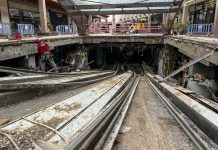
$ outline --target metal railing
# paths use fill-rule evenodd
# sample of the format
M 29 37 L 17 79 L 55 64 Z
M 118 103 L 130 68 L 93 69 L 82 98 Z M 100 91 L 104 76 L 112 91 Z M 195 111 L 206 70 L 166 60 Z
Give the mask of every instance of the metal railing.
M 98 23 L 93 23 L 85 26 L 88 26 L 88 33 L 93 34 L 111 33 L 122 34 L 138 34 L 155 33 L 161 33 L 163 32 L 163 28 L 160 26 L 149 26 L 145 23 L 119 23 L 113 24 L 110 22 L 102 22 Z
M 60 25 L 56 26 L 56 32 L 58 35 L 69 34 L 76 34 L 77 32 L 76 28 L 73 27 L 73 25 Z
M 34 25 L 30 24 L 18 24 L 18 33 L 22 35 L 34 35 Z
M 9 23 L 0 22 L 0 35 L 11 35 L 11 27 Z
M 213 33 L 214 25 L 215 24 L 193 24 L 189 26 L 188 29 L 188 33 L 189 35 L 196 34 L 205 34 L 209 35 Z

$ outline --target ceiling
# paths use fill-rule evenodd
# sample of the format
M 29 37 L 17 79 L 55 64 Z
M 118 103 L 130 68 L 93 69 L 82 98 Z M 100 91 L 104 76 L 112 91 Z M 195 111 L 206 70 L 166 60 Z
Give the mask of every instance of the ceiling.
M 184 0 L 59 0 L 61 5 L 66 11 L 72 15 L 77 15 L 81 14 L 88 15 L 94 15 L 98 14 L 100 15 L 121 14 L 136 14 L 157 13 L 162 13 L 177 12 L 180 7 L 183 1 Z

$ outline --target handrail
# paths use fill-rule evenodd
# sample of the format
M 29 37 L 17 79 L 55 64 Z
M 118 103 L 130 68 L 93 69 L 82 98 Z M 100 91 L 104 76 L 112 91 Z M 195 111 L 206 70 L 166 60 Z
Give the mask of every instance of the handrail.
M 150 26 L 145 23 L 116 23 L 112 25 L 112 23 L 110 22 L 100 22 L 98 23 L 93 23 L 90 25 L 85 25 L 89 27 L 88 28 L 89 33 L 98 33 L 96 34 L 103 33 L 108 33 L 112 32 L 117 33 L 124 33 L 122 34 L 129 33 L 159 33 L 163 31 L 163 30 L 162 26 Z
M 56 32 L 58 35 L 67 34 L 76 34 L 77 33 L 76 28 L 73 27 L 73 25 L 60 25 L 56 26 Z
M 11 35 L 11 27 L 9 23 L 1 22 L 0 23 L 0 35 Z
M 193 25 L 189 25 L 188 29 L 188 33 L 189 35 L 196 34 L 205 34 L 209 35 L 213 33 L 214 25 L 215 24 L 191 24 Z
M 18 24 L 18 30 L 19 34 L 24 35 L 34 35 L 34 25 L 30 24 Z

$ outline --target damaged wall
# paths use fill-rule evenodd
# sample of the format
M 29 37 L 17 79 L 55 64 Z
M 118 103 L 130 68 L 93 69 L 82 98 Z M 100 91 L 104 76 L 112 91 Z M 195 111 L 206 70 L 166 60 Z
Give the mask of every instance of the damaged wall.
M 159 59 L 158 74 L 164 77 L 168 75 L 174 71 L 175 60 L 174 59 L 174 52 L 173 48 L 169 46 L 165 46 L 162 51 L 160 51 L 159 55 Z

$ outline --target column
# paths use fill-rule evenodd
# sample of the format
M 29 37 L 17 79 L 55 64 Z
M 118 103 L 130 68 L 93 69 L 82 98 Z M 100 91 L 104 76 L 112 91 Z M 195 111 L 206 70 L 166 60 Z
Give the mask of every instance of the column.
M 113 15 L 112 18 L 112 34 L 116 32 L 116 28 L 115 19 L 115 15 Z
M 167 25 L 167 13 L 163 13 L 162 23 L 163 25 Z
M 171 13 L 167 13 L 166 21 L 167 25 L 168 27 L 171 21 Z
M 32 69 L 36 68 L 36 63 L 35 54 L 30 54 L 32 55 L 26 55 L 26 56 L 23 62 L 23 66 L 26 68 Z
M 89 15 L 88 20 L 89 33 L 93 33 L 94 31 L 94 29 L 93 22 L 94 24 L 93 20 L 93 16 L 91 15 Z
M 148 17 L 148 26 L 151 26 L 151 14 L 149 14 Z
M 72 18 L 73 31 L 73 33 L 77 34 L 77 26 L 73 20 Z
M 51 10 L 47 9 L 47 14 L 46 12 L 47 18 L 47 23 L 48 21 L 51 25 L 50 15 L 50 11 Z
M 39 6 L 40 17 L 41 31 L 43 33 L 48 33 L 47 17 L 47 13 L 45 0 L 38 0 Z
M 148 14 L 148 22 L 147 26 L 149 26 L 149 29 L 147 30 L 150 34 L 151 30 L 151 25 L 152 27 L 151 20 L 151 14 Z
M 214 25 L 214 36 L 217 37 L 218 37 L 218 0 L 216 0 L 216 5 L 215 12 Z
M 89 25 L 92 21 L 92 15 L 89 15 L 88 22 Z
M 72 25 L 72 19 L 70 15 L 67 15 L 67 19 L 68 25 Z
M 102 22 L 102 18 L 100 16 L 99 18 L 99 22 Z
M 186 3 L 184 3 L 183 8 L 182 21 L 183 24 L 187 23 L 188 19 L 188 14 L 189 16 L 188 11 L 188 7 Z
M 0 0 L 0 10 L 1 14 L 0 12 L 1 16 L 1 21 L 6 23 L 10 23 L 10 18 L 9 14 L 8 1 L 6 0 Z

